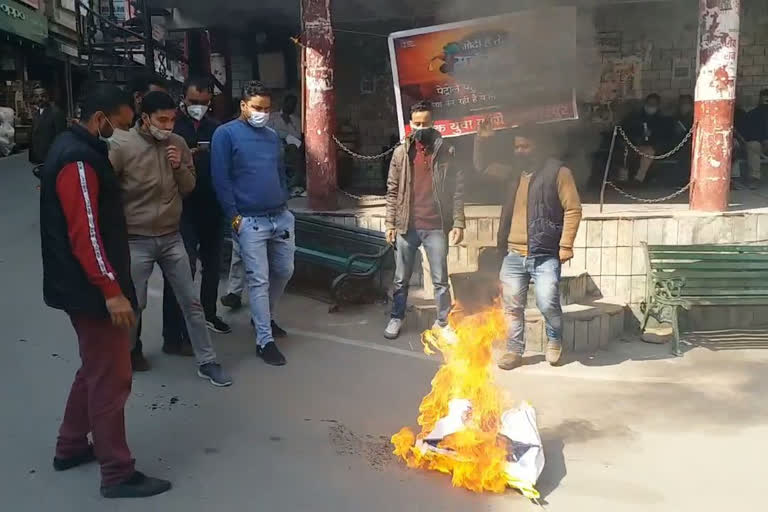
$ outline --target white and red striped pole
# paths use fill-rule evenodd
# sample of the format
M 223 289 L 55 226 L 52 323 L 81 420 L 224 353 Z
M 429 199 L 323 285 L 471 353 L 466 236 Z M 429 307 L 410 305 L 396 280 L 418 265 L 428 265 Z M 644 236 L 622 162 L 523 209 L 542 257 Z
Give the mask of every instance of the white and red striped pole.
M 690 206 L 692 210 L 721 212 L 728 208 L 733 142 L 733 122 L 735 105 L 741 0 L 699 0 L 699 35 L 697 60 L 697 75 L 695 93 L 695 123 L 696 129 L 694 138 L 691 177 Z

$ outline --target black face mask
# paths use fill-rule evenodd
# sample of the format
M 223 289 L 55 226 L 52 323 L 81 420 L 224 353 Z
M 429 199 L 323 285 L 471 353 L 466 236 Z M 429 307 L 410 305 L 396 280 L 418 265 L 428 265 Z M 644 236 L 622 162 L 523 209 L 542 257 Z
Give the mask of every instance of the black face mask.
M 425 128 L 427 129 L 416 130 L 414 133 L 414 139 L 419 142 L 425 145 L 431 145 L 436 140 L 437 136 L 437 131 L 432 128 Z

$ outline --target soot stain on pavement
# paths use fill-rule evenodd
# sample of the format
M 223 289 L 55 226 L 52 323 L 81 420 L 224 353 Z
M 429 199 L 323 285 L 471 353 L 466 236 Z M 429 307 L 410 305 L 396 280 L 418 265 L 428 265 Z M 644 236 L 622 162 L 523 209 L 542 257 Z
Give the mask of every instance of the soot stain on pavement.
M 365 439 L 356 434 L 344 425 L 334 420 L 331 421 L 335 424 L 329 427 L 329 439 L 337 454 L 341 456 L 350 456 L 363 457 L 371 468 L 377 471 L 383 471 L 387 466 L 396 462 L 389 439 L 385 436 L 376 437 L 368 434 Z

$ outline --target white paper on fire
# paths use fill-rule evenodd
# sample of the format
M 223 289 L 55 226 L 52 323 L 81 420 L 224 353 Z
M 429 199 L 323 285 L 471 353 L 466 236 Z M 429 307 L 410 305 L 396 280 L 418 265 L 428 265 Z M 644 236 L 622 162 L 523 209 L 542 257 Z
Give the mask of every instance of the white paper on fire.
M 508 486 L 519 490 L 528 499 L 536 499 L 540 497 L 535 485 L 543 469 L 545 461 L 541 438 L 538 430 L 535 411 L 529 403 L 523 402 L 519 408 L 507 410 L 502 414 L 499 435 L 507 444 L 507 462 L 505 468 Z M 417 441 L 415 448 L 423 452 L 433 452 L 451 456 L 452 451 L 437 447 L 445 438 L 466 428 L 465 422 L 471 415 L 472 406 L 470 401 L 465 399 L 454 399 L 449 402 L 449 413 L 435 424 L 434 430 L 421 440 Z

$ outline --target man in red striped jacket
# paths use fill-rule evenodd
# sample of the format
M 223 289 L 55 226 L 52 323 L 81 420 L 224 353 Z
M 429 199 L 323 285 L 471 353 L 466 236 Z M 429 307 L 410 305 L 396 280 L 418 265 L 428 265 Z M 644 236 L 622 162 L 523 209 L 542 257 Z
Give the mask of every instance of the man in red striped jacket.
M 171 487 L 170 482 L 148 477 L 134 469 L 134 460 L 126 443 L 124 407 L 131 390 L 130 329 L 135 323 L 136 297 L 131 279 L 128 237 L 118 182 L 108 158 L 106 139 L 111 136 L 118 120 L 131 108 L 129 96 L 114 86 L 103 86 L 90 91 L 82 106 L 80 122 L 61 134 L 52 145 L 41 174 L 41 213 L 40 217 L 45 301 L 48 306 L 67 312 L 77 335 L 82 365 L 75 376 L 59 432 L 53 464 L 55 470 L 62 471 L 96 460 L 101 464 L 101 494 L 109 498 L 145 497 L 163 493 Z M 87 441 L 89 432 L 93 439 L 93 446 Z

